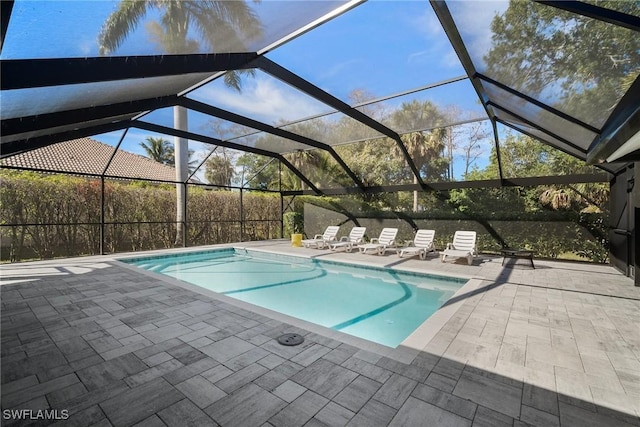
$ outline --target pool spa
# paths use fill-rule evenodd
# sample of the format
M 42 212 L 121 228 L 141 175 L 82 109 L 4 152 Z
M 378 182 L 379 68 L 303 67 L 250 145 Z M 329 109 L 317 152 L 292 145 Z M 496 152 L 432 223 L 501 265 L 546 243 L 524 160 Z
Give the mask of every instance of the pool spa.
M 386 268 L 365 266 L 246 250 L 229 248 L 149 257 L 138 257 L 119 260 L 128 264 L 153 272 L 169 276 L 184 282 L 268 309 L 384 345 L 395 348 L 434 313 L 457 291 L 466 283 L 467 279 L 399 271 Z

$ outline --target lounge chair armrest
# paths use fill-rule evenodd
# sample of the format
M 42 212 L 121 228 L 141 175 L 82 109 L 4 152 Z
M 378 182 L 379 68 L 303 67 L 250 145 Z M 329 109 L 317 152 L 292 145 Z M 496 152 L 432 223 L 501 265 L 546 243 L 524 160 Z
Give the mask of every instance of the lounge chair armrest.
M 316 234 L 313 239 L 320 239 L 324 236 L 322 234 Z
M 453 249 L 453 245 L 450 241 L 448 244 L 447 242 L 447 246 L 446 249 Z
M 358 238 L 352 243 L 361 244 L 359 243 L 364 243 L 364 238 Z
M 342 236 L 339 241 L 342 242 L 344 242 L 349 241 L 349 237 L 347 236 Z
M 370 243 L 377 243 L 379 239 L 377 238 L 372 238 L 370 241 Z
M 406 240 L 405 243 L 405 247 L 415 246 L 414 245 L 414 241 L 412 240 Z

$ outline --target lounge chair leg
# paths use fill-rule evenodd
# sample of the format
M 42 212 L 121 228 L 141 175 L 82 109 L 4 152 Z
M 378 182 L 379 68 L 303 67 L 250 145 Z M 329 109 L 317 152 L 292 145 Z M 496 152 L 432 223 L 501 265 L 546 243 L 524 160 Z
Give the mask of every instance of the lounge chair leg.
M 441 262 L 445 263 L 443 262 L 445 262 L 446 255 L 442 255 Z
M 468 265 L 472 265 L 473 259 L 473 257 L 472 256 L 468 256 L 467 258 L 468 262 Z

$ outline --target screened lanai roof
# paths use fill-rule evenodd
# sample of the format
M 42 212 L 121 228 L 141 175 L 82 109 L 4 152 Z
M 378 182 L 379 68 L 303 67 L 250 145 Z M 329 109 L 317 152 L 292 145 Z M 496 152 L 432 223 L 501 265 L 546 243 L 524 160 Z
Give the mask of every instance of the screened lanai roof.
M 288 153 L 321 150 L 352 185 L 347 191 L 366 191 L 369 185 L 350 158 L 341 154 L 362 141 L 377 141 L 402 154 L 404 169 L 424 188 L 448 188 L 442 183 L 430 183 L 401 139 L 405 134 L 442 128 L 485 127 L 488 137 L 477 141 L 486 154 L 492 149 L 500 160 L 500 133 L 507 129 L 527 135 L 613 174 L 640 158 L 640 6 L 639 2 L 457 1 L 303 1 L 220 2 L 90 1 L 56 2 L 30 1 L 2 1 L 1 101 L 1 157 L 80 137 L 107 135 L 121 142 L 132 135 L 159 135 L 189 138 L 190 144 L 233 149 L 274 158 L 303 178 L 306 173 L 289 160 Z M 395 115 L 405 105 L 428 103 L 436 106 L 440 114 Z M 186 108 L 189 124 L 174 130 L 173 106 Z M 338 189 L 346 181 L 328 178 L 320 186 Z M 494 184 L 513 178 L 498 168 Z M 416 185 L 407 177 L 382 185 Z M 186 32 L 171 26 L 173 22 L 189 23 Z M 310 189 L 322 193 L 322 188 L 307 180 Z

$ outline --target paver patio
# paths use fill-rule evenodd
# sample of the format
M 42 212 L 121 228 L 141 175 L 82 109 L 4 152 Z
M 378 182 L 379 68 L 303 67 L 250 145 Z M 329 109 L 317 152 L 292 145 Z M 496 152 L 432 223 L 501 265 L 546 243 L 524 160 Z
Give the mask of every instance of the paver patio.
M 471 282 L 441 309 L 440 319 L 395 350 L 184 285 L 172 279 L 123 265 L 109 257 L 92 257 L 1 266 L 2 338 L 2 409 L 68 410 L 69 420 L 34 420 L 33 425 L 163 426 L 208 425 L 239 426 L 374 426 L 378 425 L 499 426 L 640 426 L 640 289 L 612 267 L 536 260 L 536 269 L 502 267 L 502 257 L 481 256 L 470 266 L 460 263 L 441 263 L 437 258 L 400 260 L 394 253 L 383 256 L 344 254 L 290 247 L 287 241 L 236 244 L 241 247 L 469 277 Z M 275 339 L 286 331 L 305 335 L 305 343 L 295 347 L 280 346 Z M 3 425 L 27 425 L 22 421 L 3 419 Z

